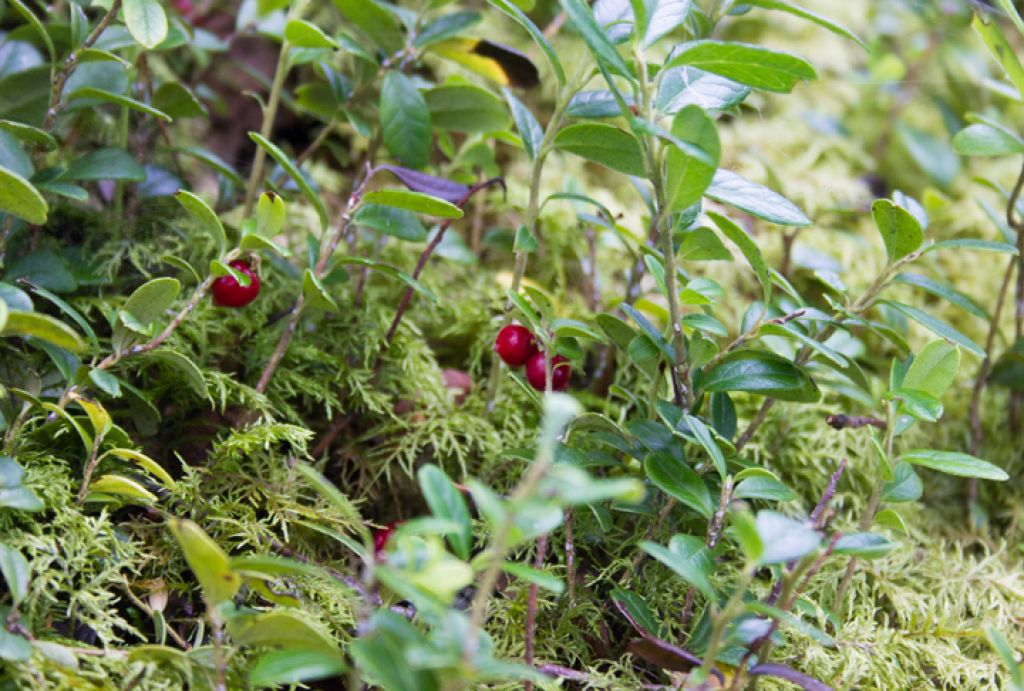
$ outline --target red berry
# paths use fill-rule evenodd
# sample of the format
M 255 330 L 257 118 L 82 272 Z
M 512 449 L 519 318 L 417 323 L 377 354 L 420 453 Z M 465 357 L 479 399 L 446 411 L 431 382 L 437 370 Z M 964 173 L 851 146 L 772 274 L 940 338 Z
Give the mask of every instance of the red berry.
M 373 531 L 374 549 L 374 555 L 376 559 L 380 558 L 384 552 L 388 542 L 394 532 L 401 521 L 394 521 L 389 523 L 384 527 Z
M 231 261 L 230 266 L 250 278 L 250 285 L 242 286 L 233 276 L 229 275 L 218 277 L 212 284 L 213 301 L 216 306 L 241 308 L 255 300 L 260 291 L 260 279 L 247 262 L 240 260 Z
M 543 352 L 538 352 L 530 358 L 526 365 L 525 373 L 527 380 L 532 387 L 539 391 L 544 391 L 546 382 L 545 361 L 545 356 Z M 566 358 L 557 354 L 552 360 L 552 376 L 551 387 L 553 391 L 565 391 L 568 387 L 571 375 L 571 366 Z
M 494 349 L 505 363 L 511 366 L 520 366 L 526 363 L 537 351 L 536 341 L 529 329 L 520 325 L 509 325 L 500 330 L 495 342 Z

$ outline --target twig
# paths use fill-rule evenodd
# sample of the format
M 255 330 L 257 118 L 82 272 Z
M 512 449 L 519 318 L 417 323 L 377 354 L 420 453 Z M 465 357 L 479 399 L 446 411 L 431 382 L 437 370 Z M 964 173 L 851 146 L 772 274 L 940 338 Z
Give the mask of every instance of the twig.
M 810 519 L 816 528 L 821 528 L 825 510 L 837 491 L 838 484 L 842 477 L 846 469 L 848 462 L 847 458 L 842 458 L 837 468 L 831 476 L 829 481 L 818 503 L 810 515 Z
M 1006 299 L 1011 278 L 1018 262 L 1015 257 L 1011 257 L 1005 272 L 991 319 L 985 345 L 985 356 L 979 368 L 972 391 L 969 415 L 971 431 L 971 440 L 970 451 L 971 455 L 976 456 L 980 454 L 984 438 L 984 434 L 981 417 L 981 398 L 993 365 L 992 357 L 995 338 L 999 329 L 999 322 Z M 978 483 L 977 478 L 970 478 L 968 484 L 968 507 L 974 504 L 977 498 L 977 491 Z
M 385 337 L 385 344 L 378 352 L 374 366 L 375 373 L 379 372 L 383 357 L 387 352 L 415 292 L 412 287 L 407 287 L 403 294 L 391 324 Z M 412 279 L 417 280 L 447 231 L 456 219 L 448 218 L 439 227 L 431 241 L 423 251 L 412 274 Z M 504 186 L 504 181 L 500 177 L 476 183 L 468 189 L 461 199 L 454 204 L 461 209 L 477 192 L 492 186 L 497 185 Z
M 828 425 L 837 430 L 852 428 L 852 429 L 861 428 L 867 426 L 872 426 L 882 430 L 886 428 L 886 421 L 870 416 L 851 416 L 844 414 L 832 414 L 827 416 L 826 421 Z
M 327 265 L 343 235 L 352 223 L 352 212 L 360 202 L 366 186 L 377 170 L 367 164 L 363 176 L 350 195 L 338 225 L 325 244 L 321 247 L 319 256 L 313 272 L 318 279 L 322 277 Z M 291 315 L 268 362 L 260 376 L 256 388 L 257 393 L 265 393 L 272 377 L 284 356 L 296 332 L 305 304 L 304 295 L 300 293 L 293 306 Z
M 99 461 L 99 452 L 105 433 L 96 433 L 87 463 L 84 471 L 82 484 L 78 493 L 76 501 L 79 505 L 83 504 L 85 499 L 92 476 Z
M 565 531 L 565 550 L 567 593 L 568 600 L 570 607 L 575 606 L 575 590 L 576 572 L 575 557 L 574 534 L 574 513 L 572 508 L 568 508 L 565 513 L 564 529 Z
M 1016 207 L 1024 186 L 1024 167 L 1023 165 L 1008 201 L 1006 214 L 1009 226 L 1017 232 L 1017 259 L 1018 267 L 1016 287 L 1016 299 L 1014 327 L 1014 343 L 1019 343 L 1024 336 L 1024 219 L 1015 218 Z M 1009 420 L 1011 433 L 1019 432 L 1021 407 L 1024 396 L 1021 391 L 1012 391 L 1010 395 L 1010 403 Z
M 48 132 L 53 129 L 58 115 L 66 106 L 62 98 L 64 88 L 73 71 L 82 52 L 92 47 L 116 17 L 122 5 L 122 0 L 114 0 L 110 8 L 104 15 L 94 29 L 76 49 L 72 51 L 65 61 L 64 66 L 54 79 L 51 91 L 50 104 L 43 124 L 42 129 Z
M 542 664 L 535 667 L 539 672 L 571 680 L 584 682 L 589 681 L 590 677 L 587 673 L 575 670 L 558 665 L 550 664 Z
M 525 664 L 532 666 L 534 662 L 535 634 L 538 603 L 538 586 L 534 583 L 529 587 L 525 625 L 525 651 L 524 660 Z M 534 561 L 534 568 L 540 570 L 543 566 L 548 544 L 548 535 L 543 535 L 538 539 L 536 555 Z M 525 681 L 524 686 L 525 691 L 533 691 L 533 681 Z

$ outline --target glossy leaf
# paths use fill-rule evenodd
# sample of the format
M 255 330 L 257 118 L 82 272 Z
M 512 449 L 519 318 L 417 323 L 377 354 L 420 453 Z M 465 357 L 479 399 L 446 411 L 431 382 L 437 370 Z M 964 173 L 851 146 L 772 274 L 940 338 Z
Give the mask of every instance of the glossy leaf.
M 669 146 L 665 160 L 666 170 L 667 210 L 673 213 L 683 210 L 699 202 L 710 185 L 716 172 L 720 153 L 720 145 L 717 129 L 714 122 L 700 107 L 693 105 L 680 110 L 673 120 L 671 132 L 673 136 L 700 149 L 709 157 L 710 161 L 699 160 L 675 146 Z
M 449 202 L 427 194 L 405 190 L 387 189 L 381 189 L 366 193 L 363 198 L 365 203 L 378 204 L 391 207 L 403 209 L 417 213 L 443 218 L 457 219 L 463 217 L 463 212 L 460 208 Z
M 383 140 L 389 151 L 405 165 L 414 168 L 420 168 L 426 165 L 428 160 L 431 138 L 430 128 L 431 124 L 429 111 L 425 100 L 411 79 L 396 71 L 389 71 L 384 79 L 380 96 L 380 123 Z
M 3 336 L 16 336 L 37 338 L 48 342 L 72 352 L 82 352 L 87 346 L 78 333 L 62 322 L 42 313 L 8 310 L 6 317 L 6 321 L 0 333 Z
M 228 555 L 195 523 L 186 519 L 170 519 L 168 526 L 180 545 L 190 568 L 199 582 L 208 603 L 213 606 L 233 597 L 241 585 L 241 579 L 230 567 Z
M 890 263 L 894 262 L 917 250 L 921 246 L 924 236 L 920 223 L 909 211 L 889 200 L 882 199 L 874 202 L 872 206 L 872 213 L 877 227 L 882 237 Z
M 617 171 L 630 175 L 641 176 L 645 174 L 643 159 L 638 142 L 631 134 L 611 125 L 595 123 L 569 125 L 560 130 L 554 140 L 554 145 L 558 148 L 599 163 Z
M 1009 479 L 1009 475 L 1002 469 L 988 462 L 964 453 L 949 451 L 922 449 L 916 449 L 902 453 L 897 460 L 948 474 L 989 480 L 1002 481 Z
M 48 205 L 46 201 L 36 188 L 26 179 L 10 169 L 0 166 L 0 212 L 8 213 L 23 219 L 29 223 L 40 225 L 46 222 L 48 211 Z
M 687 506 L 706 518 L 710 518 L 716 508 L 716 504 L 702 478 L 683 461 L 668 454 L 659 452 L 648 456 L 644 461 L 644 469 L 647 476 L 657 487 L 684 505 Z
M 223 254 L 226 248 L 227 242 L 226 232 L 218 216 L 206 202 L 196 195 L 186 190 L 179 190 L 175 195 L 176 200 L 188 211 L 191 216 L 197 220 L 202 228 L 211 235 L 217 245 L 219 253 Z
M 285 171 L 300 189 L 303 195 L 316 211 L 319 218 L 322 229 L 326 229 L 329 223 L 326 207 L 322 200 L 298 168 L 281 149 L 258 133 L 249 131 L 249 137 L 270 155 Z
M 803 212 L 789 200 L 768 188 L 748 180 L 733 172 L 725 169 L 718 169 L 711 184 L 705 193 L 707 197 L 773 223 L 792 226 L 804 226 L 812 223 Z
M 772 92 L 789 93 L 798 82 L 812 80 L 818 77 L 813 67 L 804 59 L 792 54 L 748 44 L 710 40 L 700 40 L 683 44 L 674 50 L 665 68 L 686 65 L 719 75 L 744 85 Z
M 436 465 L 424 465 L 417 473 L 418 482 L 432 514 L 441 518 L 449 519 L 459 526 L 459 530 L 447 536 L 454 552 L 463 560 L 469 560 L 472 540 L 472 527 L 469 511 L 462 495 L 445 473 Z
M 644 541 L 640 543 L 640 548 L 668 567 L 689 584 L 695 587 L 710 601 L 714 601 L 717 595 L 709 577 L 714 570 L 714 561 L 709 550 L 700 539 L 686 535 L 676 535 L 672 538 L 668 549 L 654 542 Z
M 122 6 L 126 25 L 134 39 L 145 48 L 153 49 L 163 42 L 168 36 L 168 23 L 166 14 L 159 0 L 123 0 Z
M 701 388 L 710 392 L 745 391 L 784 400 L 800 402 L 816 402 L 820 397 L 820 391 L 807 374 L 790 361 L 768 352 L 752 350 L 738 350 L 723 357 L 704 377 Z

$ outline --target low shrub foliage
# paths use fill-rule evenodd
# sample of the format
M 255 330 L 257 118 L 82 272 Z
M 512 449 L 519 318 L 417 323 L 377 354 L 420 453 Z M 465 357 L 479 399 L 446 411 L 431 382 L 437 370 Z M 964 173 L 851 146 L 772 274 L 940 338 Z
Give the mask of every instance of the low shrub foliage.
M 0 0 L 0 526 L 0 678 L 6 688 L 489 688 L 931 688 L 1024 689 L 1021 443 L 1024 361 L 1024 138 L 1018 127 L 1024 99 L 1024 21 L 1010 0 L 967 3 L 685 0 L 288 1 Z

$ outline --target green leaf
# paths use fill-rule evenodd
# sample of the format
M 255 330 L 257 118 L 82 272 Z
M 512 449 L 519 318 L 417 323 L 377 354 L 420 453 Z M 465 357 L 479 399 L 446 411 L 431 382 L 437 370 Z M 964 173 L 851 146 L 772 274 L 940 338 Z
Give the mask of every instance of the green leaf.
M 783 0 L 745 0 L 745 3 L 767 9 L 779 10 L 812 22 L 838 35 L 853 41 L 863 49 L 868 50 L 866 43 L 849 29 L 843 25 L 813 11 Z
M 206 202 L 195 194 L 185 190 L 179 190 L 175 195 L 175 199 L 188 211 L 190 215 L 198 221 L 201 227 L 211 235 L 217 244 L 219 254 L 223 254 L 227 245 L 227 237 L 226 232 L 218 216 Z
M 791 501 L 797 498 L 796 494 L 787 486 L 775 478 L 764 476 L 753 476 L 742 480 L 736 486 L 733 496 L 738 499 L 759 499 L 783 502 Z
M 1018 251 L 1014 245 L 1004 242 L 990 241 L 973 238 L 959 238 L 939 241 L 926 246 L 922 252 L 927 253 L 934 251 L 949 249 L 964 249 L 978 251 L 1010 254 L 1011 255 L 1017 255 Z
M 45 150 L 51 150 L 57 147 L 58 143 L 56 139 L 49 133 L 41 129 L 16 121 L 0 119 L 0 129 L 12 135 L 23 142 L 37 146 Z
M 464 215 L 463 211 L 455 205 L 442 199 L 423 193 L 397 189 L 380 189 L 366 193 L 363 197 L 364 202 L 392 207 L 441 218 L 459 219 Z
M 682 65 L 687 65 L 725 77 L 741 84 L 772 92 L 789 93 L 798 82 L 817 79 L 815 69 L 803 58 L 786 52 L 776 51 L 749 44 L 708 40 L 700 40 L 682 44 L 676 49 L 664 69 Z
M 729 205 L 756 217 L 781 225 L 798 226 L 810 225 L 811 221 L 800 209 L 789 200 L 768 188 L 748 180 L 733 172 L 725 169 L 719 169 L 716 173 L 711 185 L 705 192 L 705 196 L 721 203 Z
M 6 582 L 13 603 L 16 607 L 27 595 L 31 571 L 29 563 L 18 550 L 0 542 L 0 570 Z
M 152 100 L 152 106 L 174 118 L 183 118 L 204 117 L 208 115 L 207 109 L 191 90 L 185 86 L 175 81 L 167 81 L 160 85 L 154 94 Z
M 900 142 L 921 170 L 942 187 L 948 187 L 956 180 L 961 168 L 960 158 L 953 151 L 947 138 L 936 136 L 900 121 L 896 125 L 896 132 Z
M 326 229 L 329 224 L 329 220 L 326 207 L 321 199 L 297 167 L 281 149 L 258 133 L 249 131 L 249 137 L 268 153 L 288 174 L 299 188 L 306 199 L 315 209 L 319 218 L 322 229 Z
M 30 9 L 20 0 L 10 0 L 10 3 L 17 11 L 31 26 L 46 47 L 51 69 L 56 69 L 57 63 L 57 57 L 53 42 L 48 32 L 34 12 Z
M 305 683 L 337 676 L 343 674 L 347 669 L 343 659 L 339 655 L 326 653 L 316 650 L 300 649 L 276 650 L 259 656 L 252 665 L 249 671 L 249 683 L 256 687 L 282 686 Z
M 1008 130 L 983 123 L 976 123 L 968 126 L 957 133 L 953 139 L 953 148 L 956 153 L 969 156 L 998 156 L 1024 153 L 1024 141 L 1020 137 Z
M 360 206 L 354 217 L 355 222 L 401 240 L 405 240 L 416 243 L 421 243 L 427 239 L 427 230 L 413 212 L 402 209 L 398 209 L 377 204 L 366 204 Z
M 340 657 L 337 643 L 317 625 L 308 613 L 298 610 L 278 608 L 269 611 L 235 616 L 228 620 L 228 630 L 236 644 L 254 647 L 261 646 L 271 646 L 292 649 L 309 650 Z
M 757 532 L 764 549 L 757 561 L 761 565 L 784 563 L 792 560 L 801 558 L 817 549 L 821 542 L 821 537 L 808 522 L 796 520 L 770 510 L 763 510 L 758 513 L 755 522 Z
M 46 222 L 48 211 L 48 206 L 46 201 L 36 188 L 22 176 L 0 164 L 0 212 L 8 213 L 23 219 L 31 224 L 40 225 Z
M 879 304 L 885 304 L 917 322 L 937 335 L 959 344 L 966 350 L 980 357 L 984 357 L 985 353 L 980 346 L 966 336 L 944 322 L 921 310 L 902 303 L 886 300 L 880 300 Z
M 884 242 L 889 261 L 894 262 L 916 251 L 922 245 L 924 234 L 921 225 L 914 215 L 907 210 L 886 199 L 875 200 L 872 206 L 872 212 L 875 222 Z
M 639 144 L 633 135 L 611 125 L 596 123 L 581 123 L 567 126 L 559 131 L 554 140 L 555 147 L 601 164 L 628 175 L 645 176 L 644 163 Z
M 882 498 L 885 502 L 897 503 L 918 501 L 923 493 L 923 484 L 920 478 L 914 470 L 912 465 L 907 463 L 900 463 L 893 467 L 893 480 L 884 483 Z
M 670 116 L 688 105 L 698 105 L 706 111 L 720 111 L 727 110 L 738 105 L 749 96 L 751 89 L 726 78 L 688 66 L 668 69 L 660 79 L 657 101 L 657 108 Z
M 982 39 L 992 56 L 1015 86 L 1023 99 L 1024 97 L 1024 67 L 1017 56 L 1014 48 L 1007 40 L 1001 29 L 998 21 L 984 13 L 976 12 L 972 21 L 972 26 L 976 32 Z
M 396 71 L 391 71 L 385 76 L 380 96 L 380 122 L 383 140 L 389 151 L 405 165 L 412 168 L 421 168 L 428 162 L 431 139 L 431 124 L 430 115 L 425 99 L 410 78 Z
M 757 245 L 745 231 L 728 218 L 712 212 L 706 213 L 730 240 L 737 245 L 755 273 L 762 288 L 763 301 L 766 305 L 770 303 L 772 291 L 772 282 L 769 269 Z
M 710 228 L 701 227 L 684 233 L 679 243 L 678 256 L 682 261 L 731 261 L 733 256 L 714 232 Z
M 667 494 L 706 518 L 710 518 L 714 512 L 716 504 L 702 478 L 683 461 L 667 453 L 659 452 L 647 456 L 644 461 L 645 473 L 652 483 Z
M 687 535 L 676 535 L 672 537 L 668 548 L 649 541 L 642 541 L 639 546 L 643 550 L 677 574 L 690 585 L 696 588 L 710 601 L 715 601 L 717 597 L 715 590 L 710 580 L 710 576 L 714 570 L 714 561 L 709 550 L 700 539 Z
M 464 560 L 469 560 L 472 541 L 472 526 L 469 512 L 462 495 L 442 469 L 434 465 L 425 465 L 418 471 L 417 476 L 420 487 L 431 511 L 435 516 L 452 520 L 459 526 L 458 532 L 449 534 L 448 539 L 455 554 Z
M 561 595 L 565 589 L 565 585 L 562 580 L 545 572 L 520 563 L 505 561 L 502 565 L 502 570 L 515 577 L 549 591 L 557 595 Z
M 529 33 L 533 40 L 545 55 L 551 66 L 560 87 L 565 87 L 566 79 L 563 68 L 556 53 L 541 30 L 514 4 L 506 0 L 486 0 L 489 4 L 497 8 L 511 18 Z
M 458 11 L 442 15 L 427 24 L 418 32 L 413 41 L 413 45 L 418 48 L 424 48 L 438 42 L 461 35 L 465 30 L 479 23 L 483 16 L 477 11 Z
M 970 455 L 958 452 L 923 449 L 914 449 L 900 455 L 897 460 L 952 475 L 990 480 L 1004 481 L 1009 479 L 1009 475 L 999 467 Z
M 166 365 L 177 371 L 198 397 L 205 398 L 207 393 L 205 380 L 201 370 L 191 359 L 179 352 L 165 348 L 160 348 L 144 354 L 140 357 L 153 360 Z
M 179 543 L 189 566 L 199 583 L 209 605 L 214 606 L 233 597 L 241 585 L 241 577 L 230 568 L 228 555 L 195 523 L 189 520 L 173 518 L 168 523 L 168 527 Z
M 6 322 L 0 335 L 5 336 L 16 336 L 37 338 L 69 351 L 78 352 L 85 350 L 86 345 L 78 333 L 62 322 L 47 315 L 40 313 L 8 310 Z
M 864 559 L 875 559 L 885 556 L 899 545 L 890 541 L 883 536 L 874 533 L 863 532 L 844 535 L 837 540 L 832 553 L 852 556 Z
M 100 457 L 100 461 L 111 456 L 123 459 L 134 463 L 159 479 L 163 485 L 169 488 L 174 488 L 176 483 L 167 471 L 155 461 L 144 454 L 136 450 L 125 448 L 115 448 L 106 452 Z
M 158 499 L 155 495 L 134 479 L 116 475 L 107 474 L 93 481 L 89 486 L 89 495 L 86 499 L 96 500 L 95 494 L 121 496 L 147 503 L 156 503 Z
M 1009 691 L 1021 691 L 1024 687 L 1024 666 L 1018 660 L 1017 654 L 1011 646 L 1004 635 L 993 626 L 986 626 L 985 635 L 994 651 L 998 654 L 1009 673 L 1012 683 L 1016 688 L 1010 687 Z M 1016 16 L 1016 10 L 1009 4 L 1009 8 L 1013 10 Z
M 671 134 L 678 139 L 699 148 L 710 157 L 711 161 L 701 161 L 675 146 L 669 145 L 666 157 L 666 170 L 667 210 L 673 214 L 699 202 L 714 178 L 720 155 L 720 144 L 717 129 L 714 122 L 699 106 L 691 105 L 679 111 L 673 120 Z
M 705 450 L 709 455 L 720 476 L 724 481 L 728 473 L 727 472 L 726 462 L 721 450 L 706 425 L 700 419 L 685 413 L 684 418 L 686 424 L 698 442 Z
M 533 114 L 509 89 L 505 88 L 503 94 L 510 109 L 518 132 L 524 148 L 530 160 L 535 160 L 540 149 L 544 136 L 544 132 Z
M 146 175 L 145 170 L 130 153 L 121 149 L 111 148 L 103 148 L 94 150 L 71 162 L 59 179 L 63 181 L 84 181 L 117 180 L 139 182 L 145 181 Z
M 579 32 L 600 65 L 614 73 L 629 79 L 634 77 L 632 71 L 615 47 L 608 39 L 606 33 L 597 22 L 589 7 L 580 0 L 560 0 L 563 9 L 568 19 L 568 23 Z
M 820 397 L 820 391 L 807 374 L 792 362 L 770 352 L 751 350 L 738 350 L 723 357 L 704 377 L 701 387 L 708 392 L 745 391 L 783 400 L 801 402 L 816 402 Z
M 93 87 L 81 87 L 67 95 L 68 101 L 80 98 L 87 99 L 94 99 L 114 104 L 152 116 L 165 122 L 173 122 L 173 117 L 150 105 L 129 97 Z
M 917 419 L 931 422 L 935 422 L 942 416 L 943 406 L 940 400 L 928 393 L 913 389 L 900 388 L 887 392 L 886 398 L 899 401 L 901 411 Z
M 304 272 L 303 277 L 303 292 L 307 304 L 311 307 L 323 309 L 331 311 L 338 311 L 338 306 L 334 298 L 329 295 L 320 280 L 313 272 L 312 270 L 307 268 Z
M 941 398 L 953 383 L 959 370 L 960 362 L 960 350 L 942 339 L 928 344 L 916 355 L 899 386 L 901 388 L 922 391 L 936 398 Z
M 657 0 L 650 12 L 650 17 L 647 23 L 646 29 L 643 33 L 643 48 L 649 48 L 661 38 L 685 23 L 693 11 L 694 3 L 690 0 Z
M 146 327 L 164 316 L 177 297 L 180 291 L 180 282 L 176 279 L 169 277 L 161 277 L 149 281 L 135 290 L 126 302 L 122 309 L 130 318 L 131 324 L 125 323 L 131 328 L 137 329 Z
M 390 55 L 399 51 L 403 48 L 405 40 L 396 17 L 373 0 L 334 0 L 335 5 L 349 22 L 357 27 L 377 45 Z
M 918 274 L 910 273 L 901 273 L 894 277 L 894 282 L 910 285 L 920 288 L 933 295 L 941 298 L 982 319 L 988 319 L 989 315 L 985 309 L 972 298 L 948 285 Z
M 469 84 L 451 84 L 436 87 L 425 92 L 423 96 L 430 115 L 430 123 L 432 127 L 442 130 L 459 132 L 484 133 L 507 129 L 509 118 L 508 110 L 502 100 L 489 91 Z
M 747 509 L 733 511 L 730 515 L 730 534 L 736 541 L 748 562 L 759 564 L 765 549 L 758 531 L 754 518 Z
M 163 8 L 158 0 L 123 0 L 122 5 L 126 24 L 133 38 L 146 49 L 153 49 L 165 40 L 168 34 L 168 24 L 166 15 Z
M 285 39 L 293 46 L 301 48 L 310 48 L 315 49 L 319 48 L 334 49 L 340 49 L 338 42 L 329 36 L 320 28 L 311 22 L 300 19 L 292 19 L 285 25 Z
M 26 638 L 20 635 L 9 631 L 7 625 L 0 627 L 0 660 L 4 660 L 10 662 L 22 662 L 28 660 L 32 654 L 32 645 Z M 9 607 L 5 605 L 0 607 L 0 620 L 6 621 L 10 611 Z
M 272 192 L 264 192 L 259 198 L 257 205 L 256 217 L 257 223 L 256 232 L 263 236 L 270 237 L 277 235 L 283 230 L 287 217 L 286 205 L 280 196 Z

